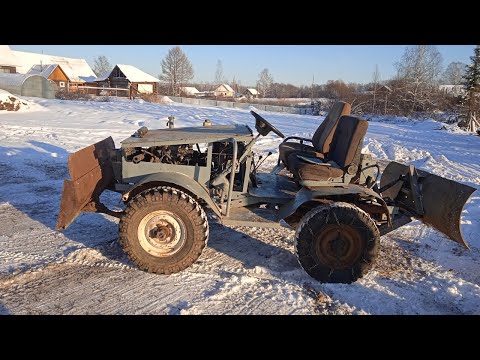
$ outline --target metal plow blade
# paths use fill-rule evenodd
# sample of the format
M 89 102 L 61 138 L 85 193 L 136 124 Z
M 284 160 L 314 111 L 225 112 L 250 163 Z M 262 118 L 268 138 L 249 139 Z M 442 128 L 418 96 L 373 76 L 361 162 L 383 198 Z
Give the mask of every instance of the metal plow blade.
M 472 187 L 450 180 L 432 174 L 422 170 L 416 169 L 412 166 L 404 165 L 396 162 L 392 162 L 387 165 L 382 175 L 380 183 L 383 198 L 390 198 L 396 205 L 409 211 L 416 218 L 440 231 L 452 240 L 468 248 L 467 244 L 463 238 L 461 231 L 461 215 L 463 207 L 468 200 L 470 196 L 476 189 Z M 399 178 L 401 180 L 395 183 Z
M 114 179 L 113 170 L 110 160 L 110 152 L 115 149 L 114 142 L 111 136 L 106 139 L 82 149 L 70 155 L 68 159 L 68 163 L 71 180 L 65 180 L 64 183 L 59 215 L 56 230 L 65 230 L 90 202 L 97 201 L 102 191 L 112 184 Z

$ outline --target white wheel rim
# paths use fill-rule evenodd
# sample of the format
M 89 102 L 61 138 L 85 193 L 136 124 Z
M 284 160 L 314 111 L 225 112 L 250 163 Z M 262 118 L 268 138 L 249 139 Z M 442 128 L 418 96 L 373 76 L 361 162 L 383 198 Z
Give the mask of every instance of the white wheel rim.
M 147 214 L 141 221 L 138 227 L 138 237 L 140 244 L 144 250 L 152 256 L 161 257 L 171 256 L 178 252 L 184 245 L 186 238 L 186 227 L 183 221 L 175 214 L 171 212 L 162 210 L 158 210 Z

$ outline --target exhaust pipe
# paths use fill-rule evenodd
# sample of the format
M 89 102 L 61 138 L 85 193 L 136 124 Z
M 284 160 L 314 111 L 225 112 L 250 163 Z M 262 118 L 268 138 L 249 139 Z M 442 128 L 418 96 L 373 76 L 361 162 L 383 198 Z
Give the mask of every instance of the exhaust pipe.
M 440 231 L 452 240 L 468 248 L 468 245 L 464 239 L 461 230 L 461 214 L 464 206 L 471 195 L 476 189 L 472 187 L 447 179 L 413 167 L 395 162 L 390 162 L 385 169 L 380 180 L 380 192 L 383 198 L 397 206 L 405 212 Z

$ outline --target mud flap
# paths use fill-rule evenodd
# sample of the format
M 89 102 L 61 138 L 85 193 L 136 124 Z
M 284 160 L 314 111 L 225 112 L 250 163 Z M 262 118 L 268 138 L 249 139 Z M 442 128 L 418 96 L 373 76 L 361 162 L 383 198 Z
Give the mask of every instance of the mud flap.
M 461 215 L 463 207 L 471 195 L 476 189 L 466 185 L 434 175 L 425 171 L 406 165 L 395 162 L 390 162 L 385 169 L 380 180 L 380 186 L 383 198 L 392 201 L 394 205 L 406 210 L 416 218 L 440 231 L 452 240 L 468 248 L 467 244 L 463 238 L 461 231 Z
M 63 188 L 60 210 L 56 227 L 57 230 L 63 230 L 67 228 L 83 210 L 90 211 L 98 204 L 98 200 L 101 193 L 114 182 L 114 177 L 112 165 L 110 159 L 110 152 L 116 148 L 112 137 L 108 138 L 80 150 L 70 155 L 68 159 L 68 163 L 71 180 L 65 180 Z

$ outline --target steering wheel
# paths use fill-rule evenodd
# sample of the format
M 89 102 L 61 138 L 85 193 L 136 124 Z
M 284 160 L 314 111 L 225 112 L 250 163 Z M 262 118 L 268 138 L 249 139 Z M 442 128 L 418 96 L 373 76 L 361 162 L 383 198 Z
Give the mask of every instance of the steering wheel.
M 271 131 L 272 131 L 280 137 L 285 139 L 285 135 L 282 132 L 277 129 L 261 116 L 255 112 L 254 111 L 250 111 L 251 114 L 255 117 L 256 121 L 255 127 L 258 132 L 263 136 L 265 136 Z

